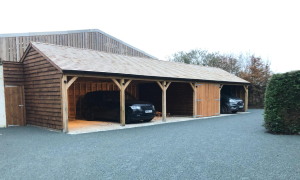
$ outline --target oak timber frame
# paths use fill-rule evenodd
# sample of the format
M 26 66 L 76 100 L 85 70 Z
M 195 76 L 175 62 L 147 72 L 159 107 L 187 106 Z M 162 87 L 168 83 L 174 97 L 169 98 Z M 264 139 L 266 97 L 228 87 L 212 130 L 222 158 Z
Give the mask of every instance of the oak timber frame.
M 128 86 L 132 80 L 133 79 L 129 79 L 125 84 L 125 79 L 124 78 L 120 79 L 120 81 L 119 83 L 116 79 L 112 79 L 113 82 L 119 87 L 120 91 L 120 120 L 121 126 L 125 126 L 125 91 Z
M 245 107 L 244 108 L 246 113 L 248 110 L 248 85 L 245 85 L 243 86 L 245 90 L 245 100 L 244 105 Z
M 166 120 L 167 111 L 166 110 L 166 92 L 168 88 L 171 83 L 172 82 L 168 82 L 168 84 L 166 84 L 166 81 L 163 81 L 162 83 L 159 81 L 157 81 L 158 84 L 162 90 L 162 121 L 165 122 Z
M 121 126 L 125 126 L 125 115 L 126 117 L 125 110 L 125 91 L 129 84 L 134 80 L 154 81 L 158 84 L 162 91 L 162 121 L 165 122 L 166 120 L 167 113 L 166 108 L 167 107 L 166 102 L 166 92 L 171 83 L 171 82 L 175 82 L 188 83 L 190 84 L 193 90 L 193 118 L 197 118 L 197 83 L 195 82 L 180 81 L 176 80 L 169 81 L 158 79 L 135 78 L 129 78 L 113 76 L 84 75 L 74 74 L 64 74 L 62 78 L 61 86 L 62 90 L 62 102 L 63 124 L 63 132 L 68 132 L 68 96 L 67 91 L 68 93 L 68 88 L 76 81 L 78 77 L 82 77 L 101 78 L 110 79 L 119 87 L 120 91 L 120 122 Z M 245 111 L 249 110 L 248 109 L 248 85 L 242 85 L 245 89 Z M 219 96 L 221 99 L 220 95 L 223 84 L 221 84 L 220 85 L 220 91 Z M 68 82 L 67 80 L 67 76 L 71 76 L 72 77 Z M 234 85 L 232 84 L 224 84 L 225 85 Z M 125 83 L 125 79 L 127 80 Z M 238 84 L 233 84 L 236 85 Z
M 197 87 L 196 83 L 190 83 L 191 86 L 193 90 L 193 118 L 196 118 L 197 116 Z

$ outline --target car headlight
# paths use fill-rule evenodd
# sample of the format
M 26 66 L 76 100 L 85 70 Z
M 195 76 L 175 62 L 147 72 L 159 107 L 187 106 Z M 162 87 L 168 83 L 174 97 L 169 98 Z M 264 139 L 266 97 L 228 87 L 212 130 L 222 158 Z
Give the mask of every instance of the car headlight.
M 152 106 L 153 110 L 155 110 L 155 106 L 153 104 Z
M 137 109 L 141 109 L 141 107 L 139 106 L 131 106 L 130 105 L 131 109 L 136 110 Z
M 231 103 L 235 103 L 236 101 L 233 99 L 229 99 L 230 104 Z

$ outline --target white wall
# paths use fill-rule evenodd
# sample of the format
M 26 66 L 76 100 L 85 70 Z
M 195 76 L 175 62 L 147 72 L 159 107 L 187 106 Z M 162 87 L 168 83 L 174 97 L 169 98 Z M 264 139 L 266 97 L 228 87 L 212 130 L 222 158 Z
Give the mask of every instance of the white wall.
M 0 65 L 0 128 L 5 127 L 6 127 L 6 120 L 5 105 L 5 101 L 4 88 L 3 71 L 3 65 Z

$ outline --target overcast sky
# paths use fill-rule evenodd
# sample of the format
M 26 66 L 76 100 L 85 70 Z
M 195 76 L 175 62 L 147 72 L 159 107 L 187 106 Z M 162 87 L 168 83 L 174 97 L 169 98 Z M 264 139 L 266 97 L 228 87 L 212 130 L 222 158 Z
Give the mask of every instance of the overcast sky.
M 191 1 L 187 0 L 181 1 L 174 1 L 152 0 L 144 1 L 122 0 L 118 1 L 108 0 L 88 1 L 90 0 L 78 1 L 74 0 L 70 1 L 59 0 L 43 1 L 12 1 L 1 0 L 0 23 L 0 34 L 9 33 L 55 31 L 87 29 L 99 29 L 164 61 L 167 56 L 179 51 L 186 51 L 196 48 L 200 48 L 223 53 L 231 53 L 250 52 L 267 59 L 271 60 L 273 70 L 277 72 L 283 72 L 300 69 L 300 18 L 299 1 L 262 1 L 223 0 Z

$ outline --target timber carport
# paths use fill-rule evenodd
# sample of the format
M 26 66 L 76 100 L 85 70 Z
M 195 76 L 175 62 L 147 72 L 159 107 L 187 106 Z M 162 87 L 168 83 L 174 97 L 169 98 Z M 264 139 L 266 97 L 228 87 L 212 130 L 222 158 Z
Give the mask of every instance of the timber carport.
M 20 62 L 3 62 L 4 72 L 8 76 L 4 76 L 4 83 L 12 88 L 16 86 L 20 87 L 20 92 L 23 94 L 25 103 L 23 124 L 31 124 L 61 130 L 68 133 L 68 122 L 82 116 L 80 106 L 80 98 L 88 92 L 102 90 L 107 90 L 120 91 L 120 124 L 125 127 L 125 90 L 140 100 L 144 100 L 151 99 L 155 105 L 157 110 L 162 112 L 162 120 L 167 122 L 167 114 L 190 115 L 194 117 L 215 116 L 220 114 L 220 91 L 223 85 L 227 85 L 239 87 L 239 96 L 245 100 L 245 111 L 247 111 L 247 101 L 248 93 L 247 89 L 249 82 L 218 68 L 190 65 L 159 60 L 155 60 L 139 57 L 128 56 L 97 51 L 57 45 L 31 42 L 27 48 Z M 21 80 L 17 85 L 10 75 L 16 73 L 16 71 Z

